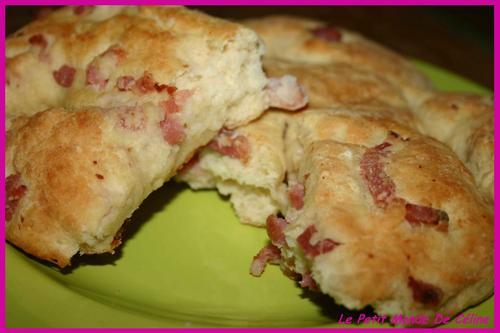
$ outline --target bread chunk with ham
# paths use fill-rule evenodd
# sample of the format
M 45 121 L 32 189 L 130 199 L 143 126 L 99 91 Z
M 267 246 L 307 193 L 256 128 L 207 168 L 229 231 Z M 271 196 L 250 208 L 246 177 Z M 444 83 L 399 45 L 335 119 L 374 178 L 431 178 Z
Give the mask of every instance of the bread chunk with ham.
M 301 88 L 297 90 L 292 83 L 287 94 L 280 94 L 291 100 L 285 106 L 295 101 L 296 106 L 304 107 L 303 94 L 307 94 L 307 107 L 302 111 L 290 113 L 271 108 L 261 117 L 247 125 L 237 128 L 232 131 L 224 130 L 206 147 L 201 149 L 194 160 L 181 170 L 176 179 L 187 182 L 193 189 L 208 188 L 217 188 L 221 194 L 228 195 L 238 217 L 244 223 L 260 226 L 265 226 L 267 217 L 286 207 L 290 196 L 297 205 L 299 184 L 287 183 L 286 153 L 289 149 L 284 139 L 288 129 L 288 123 L 311 107 L 349 106 L 360 114 L 366 114 L 376 118 L 390 118 L 409 125 L 417 124 L 400 90 L 381 77 L 366 71 L 358 70 L 348 64 L 337 64 L 317 65 L 293 63 L 264 57 L 264 68 L 269 77 L 284 78 L 285 84 L 278 84 L 276 78 L 268 89 L 283 89 L 290 76 L 296 79 Z M 285 97 L 275 99 L 281 100 Z
M 276 15 L 260 18 L 250 19 L 242 22 L 258 33 L 263 39 L 267 47 L 267 57 L 296 63 L 319 64 L 348 64 L 358 69 L 368 71 L 384 77 L 392 84 L 400 88 L 407 101 L 412 105 L 417 105 L 428 91 L 432 91 L 433 87 L 431 81 L 406 59 L 402 56 L 373 41 L 369 40 L 357 33 L 341 27 L 330 25 L 324 22 L 301 17 Z
M 149 194 L 173 176 L 179 168 L 193 156 L 197 148 L 206 145 L 223 128 L 231 129 L 255 119 L 266 109 L 275 103 L 268 89 L 270 81 L 263 72 L 261 61 L 263 46 L 255 33 L 245 27 L 180 7 L 143 7 L 98 6 L 76 13 L 71 7 L 58 10 L 26 26 L 7 40 L 7 86 L 6 90 L 8 126 L 6 152 L 7 213 L 6 236 L 7 240 L 30 254 L 63 267 L 68 266 L 73 255 L 111 252 L 120 243 L 119 236 L 123 223 Z
M 293 116 L 286 135 L 288 182 L 300 184 L 282 217 L 270 216 L 267 221 L 267 228 L 271 243 L 281 251 L 281 267 L 285 274 L 294 277 L 304 286 L 318 290 L 333 297 L 337 303 L 352 309 L 361 309 L 370 304 L 379 315 L 423 315 L 432 316 L 438 313 L 458 314 L 462 310 L 487 298 L 493 293 L 493 212 L 476 186 L 472 175 L 451 149 L 444 144 L 389 119 L 371 118 L 345 108 L 311 109 Z M 258 275 L 264 270 L 254 262 L 252 274 Z M 274 253 L 272 262 L 279 261 Z

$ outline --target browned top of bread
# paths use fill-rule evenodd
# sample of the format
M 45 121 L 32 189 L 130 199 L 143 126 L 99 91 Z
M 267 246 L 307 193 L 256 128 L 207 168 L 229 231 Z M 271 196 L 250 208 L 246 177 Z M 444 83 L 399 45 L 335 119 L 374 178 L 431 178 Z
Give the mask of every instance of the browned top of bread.
M 470 173 L 451 150 L 443 144 L 396 123 L 384 119 L 368 118 L 347 110 L 310 110 L 297 115 L 287 134 L 290 164 L 295 166 L 288 174 L 293 183 L 302 184 L 304 191 L 303 204 L 299 207 L 291 205 L 286 213 L 287 225 L 284 229 L 286 243 L 281 246 L 287 268 L 314 279 L 321 291 L 334 297 L 337 302 L 351 308 L 361 308 L 371 304 L 379 314 L 431 315 L 437 312 L 455 314 L 491 295 L 493 288 L 493 216 L 476 187 Z
M 367 70 L 382 75 L 390 82 L 401 88 L 406 98 L 413 104 L 419 101 L 425 91 L 429 91 L 432 87 L 430 81 L 410 63 L 406 59 L 382 46 L 365 38 L 358 34 L 342 28 L 330 26 L 323 22 L 304 18 L 288 16 L 270 16 L 262 18 L 250 19 L 243 23 L 255 30 L 264 40 L 268 48 L 267 57 L 287 60 L 293 62 L 301 62 L 318 64 L 339 63 L 349 63 L 357 69 Z
M 415 110 L 415 114 L 419 120 L 421 131 L 449 145 L 471 171 L 481 192 L 491 204 L 494 200 L 494 110 L 492 98 L 478 95 L 454 92 L 440 92 L 432 94 L 420 105 Z
M 188 85 L 188 81 L 203 67 L 212 66 L 210 54 L 222 51 L 230 41 L 244 39 L 248 44 L 240 47 L 256 47 L 258 42 L 253 33 L 239 25 L 180 7 L 112 6 L 87 7 L 82 11 L 69 7 L 57 11 L 24 27 L 6 40 L 6 74 L 7 78 L 6 97 L 6 116 L 29 115 L 49 107 L 62 106 L 78 107 L 84 105 L 112 106 L 130 99 L 152 99 L 154 95 L 140 93 L 164 85 L 177 86 Z M 134 81 L 139 81 L 135 94 L 126 92 L 117 97 L 108 97 L 103 102 L 103 94 L 132 89 Z M 134 80 L 127 88 L 122 77 L 129 77 Z M 24 95 L 26 90 L 30 92 L 28 99 Z

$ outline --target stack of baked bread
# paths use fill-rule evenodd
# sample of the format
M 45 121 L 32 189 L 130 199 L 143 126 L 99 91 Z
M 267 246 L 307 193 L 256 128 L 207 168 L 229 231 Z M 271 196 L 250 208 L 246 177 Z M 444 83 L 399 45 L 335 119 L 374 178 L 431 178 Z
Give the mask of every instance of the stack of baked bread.
M 6 216 L 8 241 L 31 254 L 65 267 L 76 253 L 107 253 L 119 245 L 122 224 L 152 191 L 174 176 L 196 188 L 215 188 L 229 197 L 241 222 L 266 227 L 270 242 L 252 260 L 251 274 L 261 275 L 267 262 L 279 264 L 285 274 L 298 280 L 300 285 L 332 296 L 336 302 L 354 310 L 370 305 L 381 315 L 454 314 L 492 295 L 493 288 L 493 107 L 491 99 L 467 94 L 437 92 L 427 78 L 402 57 L 350 31 L 315 21 L 288 17 L 271 17 L 234 24 L 179 7 L 72 7 L 58 11 L 23 28 L 7 40 L 6 120 L 7 124 L 6 167 Z

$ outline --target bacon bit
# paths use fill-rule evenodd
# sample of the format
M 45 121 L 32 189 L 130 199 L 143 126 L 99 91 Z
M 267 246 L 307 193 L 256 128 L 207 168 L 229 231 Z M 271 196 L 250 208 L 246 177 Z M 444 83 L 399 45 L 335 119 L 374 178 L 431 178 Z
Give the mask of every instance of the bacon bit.
M 306 255 L 314 257 L 331 251 L 337 246 L 341 244 L 330 239 L 324 239 L 317 242 L 316 244 L 312 245 L 310 241 L 314 233 L 318 232 L 314 225 L 310 225 L 302 234 L 297 237 L 297 240 L 300 246 Z
M 417 302 L 430 306 L 438 306 L 443 296 L 443 292 L 437 287 L 427 283 L 417 280 L 410 276 L 408 280 L 408 286 L 412 291 L 413 299 Z
M 406 213 L 405 218 L 410 224 L 415 226 L 420 224 L 431 225 L 438 225 L 441 221 L 447 231 L 447 225 L 449 221 L 449 215 L 444 211 L 430 207 L 425 206 L 421 206 L 408 203 L 405 206 Z
M 19 173 L 8 176 L 5 180 L 6 197 L 5 212 L 5 217 L 6 221 L 10 221 L 15 213 L 19 202 L 26 193 L 27 191 L 27 187 L 21 183 L 21 178 Z
M 86 72 L 86 84 L 96 86 L 99 90 L 103 90 L 109 80 L 101 71 L 100 65 L 103 59 L 110 59 L 115 66 L 121 63 L 126 56 L 126 51 L 122 48 L 116 45 L 112 45 L 108 49 L 98 56 L 88 65 Z M 124 82 L 119 83 L 123 84 Z M 117 84 L 118 86 L 118 79 Z
M 179 144 L 183 142 L 186 136 L 183 125 L 178 121 L 178 119 L 173 116 L 168 116 L 160 122 L 160 126 L 163 132 L 163 136 L 165 141 L 172 145 Z
M 180 111 L 180 109 L 178 105 L 176 103 L 174 99 L 170 98 L 170 99 L 163 101 L 160 102 L 160 106 L 164 109 L 166 115 L 168 115 L 176 113 Z
M 41 34 L 37 34 L 32 36 L 28 39 L 28 42 L 33 46 L 39 48 L 39 53 L 38 58 L 42 61 L 48 62 L 49 58 L 49 55 L 46 49 L 48 45 L 48 43 L 45 37 Z
M 223 128 L 218 136 L 208 144 L 208 147 L 214 150 L 223 155 L 228 156 L 232 158 L 239 159 L 242 163 L 246 164 L 248 162 L 250 155 L 250 143 L 246 137 L 235 132 Z
M 179 90 L 174 93 L 174 97 L 175 101 L 178 106 L 183 107 L 187 101 L 193 94 L 194 93 L 190 90 Z
M 116 86 L 119 91 L 128 91 L 132 89 L 135 83 L 135 80 L 133 76 L 121 76 L 117 79 L 116 84 Z
M 283 274 L 289 278 L 295 281 L 300 281 L 302 276 L 287 265 L 283 265 L 279 268 L 281 268 Z
M 177 89 L 176 87 L 164 84 L 161 84 L 155 83 L 154 88 L 155 86 L 156 91 L 160 93 L 165 91 L 171 96 L 174 94 Z
M 195 166 L 199 161 L 200 159 L 199 152 L 196 152 L 191 158 L 178 169 L 178 172 L 181 173 L 185 172 L 189 170 Z
M 286 244 L 285 236 L 284 234 L 284 230 L 288 223 L 286 219 L 280 218 L 275 215 L 270 215 L 266 221 L 266 227 L 267 233 L 272 243 L 276 246 L 281 246 Z
M 54 9 L 49 7 L 43 7 L 37 10 L 36 11 L 34 15 L 35 19 L 41 19 L 45 18 L 50 15 L 50 14 L 54 12 Z
M 119 123 L 122 128 L 134 131 L 142 130 L 145 126 L 146 119 L 142 108 L 138 107 L 121 107 L 118 115 Z
M 67 88 L 71 86 L 73 82 L 76 71 L 76 69 L 72 67 L 67 65 L 62 65 L 59 70 L 53 72 L 53 76 L 56 82 L 60 85 Z
M 386 157 L 389 152 L 388 150 L 392 145 L 389 140 L 397 139 L 408 142 L 409 138 L 404 138 L 391 130 L 386 141 L 372 148 L 367 149 L 360 162 L 361 174 L 367 182 L 369 190 L 373 198 L 376 205 L 381 208 L 386 208 L 390 203 L 397 202 L 405 205 L 405 218 L 413 227 L 421 224 L 438 226 L 438 231 L 447 231 L 448 227 L 449 217 L 447 213 L 441 210 L 430 207 L 411 204 L 404 199 L 396 196 L 396 188 L 392 179 L 385 173 L 383 163 L 380 158 Z
M 156 86 L 156 82 L 155 82 L 151 73 L 147 71 L 143 72 L 143 76 L 136 80 L 134 87 L 134 92 L 140 95 L 150 93 L 156 91 L 155 84 Z
M 124 223 L 116 233 L 111 243 L 111 248 L 113 249 L 120 245 L 122 242 L 123 234 L 125 229 L 125 225 L 131 220 L 127 219 L 124 222 Z
M 98 87 L 99 90 L 102 90 L 106 85 L 108 81 L 108 79 L 102 77 L 98 67 L 95 63 L 90 63 L 87 68 L 86 73 L 86 84 L 88 85 L 92 85 Z
M 311 273 L 307 273 L 303 275 L 301 280 L 299 283 L 299 285 L 303 288 L 307 288 L 312 291 L 319 291 L 319 289 L 314 279 L 313 278 Z
M 316 37 L 326 40 L 330 42 L 340 42 L 342 38 L 342 35 L 338 28 L 334 26 L 326 26 L 324 27 L 320 27 L 313 30 L 312 29 L 312 34 Z
M 303 184 L 297 183 L 299 184 L 295 184 L 288 189 L 288 197 L 290 201 L 292 207 L 298 210 L 302 209 L 304 202 L 305 188 Z
M 395 185 L 391 178 L 384 172 L 384 165 L 380 158 L 387 156 L 388 151 L 385 149 L 390 147 L 392 143 L 385 142 L 375 147 L 367 149 L 363 155 L 360 163 L 361 173 L 367 183 L 370 192 L 376 205 L 381 208 L 385 208 L 391 202 L 395 199 L 395 194 L 396 190 Z
M 93 10 L 93 7 L 95 6 L 75 6 L 73 9 L 74 14 L 76 15 L 80 15 L 87 11 L 91 12 L 89 11 Z
M 32 36 L 28 40 L 31 45 L 38 46 L 42 49 L 44 49 L 47 47 L 48 43 L 45 37 L 41 34 L 37 34 Z
M 250 270 L 250 274 L 257 277 L 261 276 L 265 268 L 268 263 L 279 264 L 281 260 L 281 253 L 279 249 L 275 246 L 270 244 L 260 250 L 260 251 L 253 259 Z
M 160 105 L 164 110 L 166 114 L 167 115 L 176 113 L 180 112 L 187 100 L 192 94 L 192 92 L 188 90 L 181 90 L 176 92 L 175 92 L 173 96 L 172 96 L 167 100 L 162 101 L 161 100 Z
M 296 77 L 290 75 L 286 75 L 279 78 L 270 78 L 267 86 L 267 90 L 270 102 L 270 107 L 274 107 L 287 110 L 297 110 L 305 106 L 308 102 L 308 98 L 302 85 L 299 84 Z

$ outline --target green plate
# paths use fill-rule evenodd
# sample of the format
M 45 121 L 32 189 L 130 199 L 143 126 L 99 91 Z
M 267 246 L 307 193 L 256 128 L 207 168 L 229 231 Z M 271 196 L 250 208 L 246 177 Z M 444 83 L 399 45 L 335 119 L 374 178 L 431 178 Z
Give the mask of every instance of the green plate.
M 184 185 L 170 182 L 151 195 L 134 215 L 133 221 L 125 237 L 125 243 L 115 255 L 104 255 L 78 258 L 72 270 L 62 272 L 27 256 L 10 245 L 6 246 L 6 319 L 8 327 L 163 327 L 196 326 L 307 326 L 332 326 L 336 324 L 341 313 L 348 315 L 347 310 L 334 304 L 330 297 L 306 293 L 292 281 L 284 277 L 276 266 L 268 266 L 262 278 L 254 278 L 249 273 L 249 265 L 252 258 L 266 242 L 265 230 L 239 224 L 228 202 L 214 191 L 192 191 Z M 416 62 L 442 89 L 489 93 L 485 89 L 462 78 L 429 65 Z M 493 297 L 476 307 L 469 309 L 467 313 L 491 317 L 488 327 L 493 325 Z

